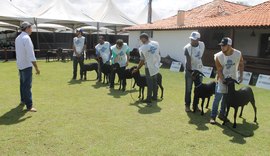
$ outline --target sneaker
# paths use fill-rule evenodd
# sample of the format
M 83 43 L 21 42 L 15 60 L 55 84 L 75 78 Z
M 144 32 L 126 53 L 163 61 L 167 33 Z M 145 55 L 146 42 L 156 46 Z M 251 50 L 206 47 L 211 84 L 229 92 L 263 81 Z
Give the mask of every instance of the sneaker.
M 27 109 L 27 111 L 32 112 L 37 112 L 37 109 L 36 109 L 32 107 L 31 109 Z
M 210 120 L 210 124 L 216 124 L 215 118 L 211 118 Z
M 185 106 L 185 111 L 187 112 L 191 112 L 190 107 L 189 106 Z
M 230 122 L 229 118 L 228 120 L 224 115 L 219 114 L 218 117 L 221 121 Z

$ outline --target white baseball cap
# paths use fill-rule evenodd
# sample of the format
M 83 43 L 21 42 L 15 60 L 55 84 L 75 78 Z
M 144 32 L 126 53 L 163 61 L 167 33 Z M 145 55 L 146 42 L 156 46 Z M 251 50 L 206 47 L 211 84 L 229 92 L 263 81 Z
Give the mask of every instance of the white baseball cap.
M 194 32 L 196 31 L 192 32 L 189 38 L 193 40 L 197 40 L 200 39 L 201 36 L 199 32 Z

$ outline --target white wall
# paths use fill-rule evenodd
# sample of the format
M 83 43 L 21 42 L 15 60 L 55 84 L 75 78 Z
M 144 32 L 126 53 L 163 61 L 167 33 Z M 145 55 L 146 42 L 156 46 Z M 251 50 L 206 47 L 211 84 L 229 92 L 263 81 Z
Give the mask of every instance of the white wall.
M 260 40 L 261 34 L 266 33 L 270 33 L 270 29 L 254 29 L 256 36 L 254 37 L 251 36 L 252 30 L 253 29 L 236 29 L 235 32 L 234 44 L 234 48 L 235 48 L 241 51 L 243 55 L 254 56 L 259 56 L 260 46 Z
M 183 63 L 185 62 L 184 50 L 183 49 L 186 44 L 190 43 L 189 35 L 195 30 L 176 30 L 174 31 L 154 31 L 153 36 L 153 40 L 158 41 L 160 45 L 161 56 L 164 57 L 165 57 L 168 55 L 172 58 Z
M 161 56 L 164 57 L 165 57 L 168 55 L 174 59 L 183 63 L 185 62 L 185 58 L 183 49 L 186 44 L 190 42 L 189 36 L 193 30 L 174 30 L 170 31 L 154 31 L 153 34 L 153 38 L 152 40 L 158 41 L 160 45 Z M 129 45 L 131 49 L 136 48 L 140 45 L 139 37 L 140 35 L 140 31 L 130 31 L 129 36 Z
M 132 50 L 134 48 L 139 48 L 140 44 L 139 35 L 140 37 L 140 31 L 130 31 L 129 34 L 129 46 L 131 49 Z

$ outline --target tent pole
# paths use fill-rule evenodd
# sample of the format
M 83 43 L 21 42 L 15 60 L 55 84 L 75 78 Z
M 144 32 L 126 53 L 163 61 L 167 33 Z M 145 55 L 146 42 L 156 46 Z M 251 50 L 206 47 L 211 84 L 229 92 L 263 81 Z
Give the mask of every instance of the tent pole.
M 99 38 L 100 23 L 98 22 L 97 22 L 97 42 Z
M 37 20 L 38 19 L 34 18 L 34 22 L 36 26 L 36 31 L 37 29 L 36 33 L 37 41 L 37 49 L 41 48 L 40 47 L 39 38 L 38 27 Z

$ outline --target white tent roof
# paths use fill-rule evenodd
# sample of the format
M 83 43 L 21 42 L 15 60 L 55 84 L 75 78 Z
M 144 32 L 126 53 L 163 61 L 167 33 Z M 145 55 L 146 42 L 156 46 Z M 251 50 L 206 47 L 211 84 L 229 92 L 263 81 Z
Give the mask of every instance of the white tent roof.
M 138 15 L 135 19 L 136 22 L 140 24 L 146 24 L 148 21 L 148 5 L 146 5 Z M 157 20 L 161 19 L 157 13 L 153 8 L 152 11 L 152 22 L 156 21 Z
M 91 17 L 94 17 L 95 20 L 101 23 L 102 26 L 115 25 L 126 25 L 124 26 L 132 25 L 136 25 L 137 23 L 132 20 L 128 17 L 122 12 L 120 10 L 112 1 L 113 0 L 106 0 L 106 2 L 105 3 L 101 5 L 102 6 L 95 11 L 96 13 Z M 88 15 L 89 15 L 92 13 L 84 9 L 84 13 Z
M 15 6 L 8 0 L 1 0 L 0 3 L 0 20 L 3 21 L 14 24 L 19 25 L 20 21 L 22 21 L 26 20 L 30 22 L 33 22 L 33 18 L 28 15 L 24 12 Z
M 38 12 L 36 12 L 34 16 L 37 18 L 37 23 L 51 23 L 60 24 L 73 28 L 75 28 L 81 25 L 87 25 L 85 24 L 95 23 L 95 21 L 89 16 L 85 14 L 83 14 L 81 10 L 74 7 L 73 7 L 72 3 L 68 0 L 54 0 L 50 3 L 40 8 Z

